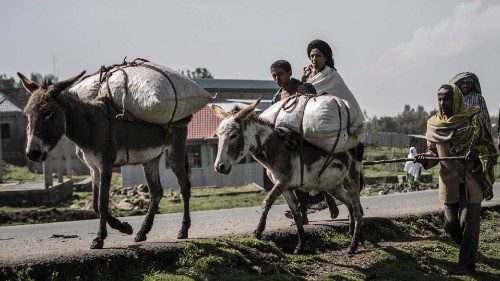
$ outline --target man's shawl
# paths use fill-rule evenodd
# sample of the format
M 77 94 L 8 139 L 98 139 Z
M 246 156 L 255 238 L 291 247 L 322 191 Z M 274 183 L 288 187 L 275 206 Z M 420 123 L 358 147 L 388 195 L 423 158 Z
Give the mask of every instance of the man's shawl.
M 496 154 L 496 149 L 490 134 L 483 125 L 477 115 L 480 110 L 476 105 L 463 110 L 463 96 L 459 88 L 453 84 L 448 84 L 453 90 L 453 102 L 452 117 L 447 117 L 446 115 L 442 115 L 440 111 L 429 119 L 427 123 L 427 127 L 426 138 L 430 141 L 438 143 L 449 143 L 452 151 L 456 154 L 464 156 L 469 150 L 474 149 L 478 152 L 480 156 L 484 156 Z M 483 186 L 486 191 L 491 191 L 495 179 L 494 174 L 494 167 L 497 157 L 481 157 L 480 159 L 482 166 L 482 178 Z

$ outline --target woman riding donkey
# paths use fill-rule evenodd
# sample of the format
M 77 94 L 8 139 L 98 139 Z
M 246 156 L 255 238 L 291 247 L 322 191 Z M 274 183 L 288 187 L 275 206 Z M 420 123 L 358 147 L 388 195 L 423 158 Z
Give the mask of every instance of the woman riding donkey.
M 335 62 L 333 58 L 333 52 L 329 44 L 322 40 L 317 39 L 310 42 L 307 48 L 307 55 L 311 62 L 309 66 L 304 68 L 302 80 L 307 85 L 312 85 L 314 88 L 314 92 L 310 91 L 310 87 L 299 87 L 297 92 L 307 94 L 317 94 L 328 93 L 348 102 L 350 108 L 354 113 L 348 121 L 347 130 L 349 135 L 350 143 L 349 148 L 356 147 L 357 157 L 362 159 L 364 151 L 363 146 L 361 142 L 364 138 L 366 128 L 363 113 L 356 99 L 345 83 L 335 67 Z M 336 214 L 339 214 L 336 205 L 333 209 L 325 193 L 321 193 L 309 197 L 309 202 L 316 203 L 313 205 L 315 211 L 321 210 L 326 208 L 326 204 L 323 203 L 323 198 L 327 199 L 329 210 L 336 209 Z M 332 218 L 336 217 L 332 211 Z
M 306 92 L 310 94 L 316 94 L 314 87 L 310 83 L 305 83 L 299 80 L 292 78 L 292 68 L 289 62 L 285 60 L 278 60 L 273 63 L 270 68 L 271 74 L 274 80 L 280 88 L 272 98 L 271 105 L 294 95 L 299 91 Z M 308 193 L 299 190 L 295 190 L 295 194 L 299 201 L 299 208 L 301 212 L 303 224 L 308 224 L 307 212 L 312 212 L 311 208 L 308 208 L 309 204 L 317 203 L 309 200 L 311 198 L 316 198 L 314 197 L 309 197 Z M 299 134 L 293 132 L 283 127 L 277 129 L 281 132 L 281 136 L 289 148 L 297 150 Z M 338 216 L 339 212 L 334 199 L 327 192 L 321 192 L 321 200 L 326 199 L 332 219 L 336 218 Z M 292 211 L 287 211 L 285 214 L 286 217 L 293 219 Z

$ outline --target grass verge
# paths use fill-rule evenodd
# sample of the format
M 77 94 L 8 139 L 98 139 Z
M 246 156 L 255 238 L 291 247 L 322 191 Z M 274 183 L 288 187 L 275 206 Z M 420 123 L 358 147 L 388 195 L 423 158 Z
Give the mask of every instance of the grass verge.
M 441 227 L 442 213 L 435 213 L 422 216 L 397 219 L 367 219 L 364 224 L 364 235 L 359 251 L 354 255 L 346 256 L 345 249 L 350 240 L 344 227 L 335 226 L 327 228 L 314 229 L 308 228 L 308 253 L 304 255 L 290 255 L 296 242 L 295 233 L 275 232 L 266 236 L 264 240 L 257 240 L 248 236 L 219 239 L 204 239 L 181 243 L 175 251 L 143 255 L 139 251 L 125 260 L 108 260 L 92 266 L 88 265 L 81 267 L 89 270 L 64 265 L 64 270 L 52 268 L 47 265 L 39 268 L 34 266 L 6 269 L 0 274 L 0 278 L 15 280 L 45 279 L 54 280 L 144 280 L 152 281 L 165 280 L 364 280 L 496 280 L 500 274 L 500 207 L 483 209 L 480 240 L 480 252 L 477 265 L 480 275 L 475 277 L 454 275 L 459 249 L 444 232 Z

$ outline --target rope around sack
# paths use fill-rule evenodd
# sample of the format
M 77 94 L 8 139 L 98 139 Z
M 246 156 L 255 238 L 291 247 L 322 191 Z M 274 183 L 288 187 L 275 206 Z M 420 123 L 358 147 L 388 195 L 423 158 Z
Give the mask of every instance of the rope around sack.
M 287 97 L 276 114 L 274 120 L 274 124 L 275 124 L 280 111 L 290 109 L 294 104 L 298 102 L 298 98 L 302 96 L 307 97 L 299 112 L 301 114 L 300 119 L 299 132 L 300 136 L 299 141 L 299 154 L 301 177 L 300 186 L 304 185 L 303 184 L 304 172 L 304 162 L 303 158 L 304 148 L 303 150 L 304 142 L 303 120 L 305 113 L 305 108 L 310 99 L 313 98 L 328 94 L 329 93 L 313 94 L 296 93 L 288 97 Z M 335 98 L 334 100 L 338 108 L 339 120 L 339 128 L 334 144 L 329 152 L 321 169 L 316 177 L 316 184 L 319 185 L 321 176 L 329 165 L 333 162 L 334 158 L 333 156 L 339 140 L 340 138 L 342 120 L 341 109 L 339 102 Z M 350 114 L 346 105 L 347 119 L 347 126 L 346 130 L 349 131 L 351 125 Z M 288 104 L 290 100 L 294 100 L 289 104 Z
M 151 65 L 143 64 L 150 61 L 142 58 L 137 58 L 130 62 L 126 62 L 126 56 L 121 64 L 115 64 L 107 67 L 103 65 L 100 70 L 92 74 L 82 77 L 77 83 L 81 82 L 85 79 L 94 75 L 99 74 L 99 80 L 101 84 L 105 82 L 107 90 L 107 96 L 103 97 L 96 97 L 99 98 L 103 98 L 110 101 L 115 109 L 119 112 L 119 109 L 113 99 L 111 90 L 109 84 L 109 78 L 114 72 L 120 71 L 123 73 L 124 77 L 125 92 L 122 97 L 122 113 L 116 115 L 116 118 L 121 121 L 126 120 L 126 116 L 125 101 L 126 96 L 129 96 L 128 81 L 128 75 L 123 68 L 132 67 L 145 67 L 153 70 L 163 75 L 170 83 L 173 89 L 175 102 L 173 111 L 170 119 L 167 124 L 166 129 L 167 133 L 166 138 L 168 137 L 169 130 L 175 116 L 177 110 L 178 104 L 178 98 L 176 89 L 172 81 L 165 72 L 158 68 Z M 127 147 L 126 150 L 126 162 L 129 163 L 129 151 Z M 126 146 L 127 141 L 125 133 L 124 141 Z M 112 132 L 110 129 L 110 135 Z
M 390 163 L 397 163 L 402 162 L 413 161 L 416 159 L 414 158 L 399 158 L 395 159 L 391 159 L 375 161 L 363 161 L 363 166 L 372 165 Z M 423 159 L 428 160 L 442 161 L 459 160 L 465 160 L 466 156 L 452 156 L 448 157 L 426 157 Z M 496 157 L 500 155 L 498 154 L 493 154 L 489 155 L 482 155 L 478 157 L 480 158 L 485 158 Z

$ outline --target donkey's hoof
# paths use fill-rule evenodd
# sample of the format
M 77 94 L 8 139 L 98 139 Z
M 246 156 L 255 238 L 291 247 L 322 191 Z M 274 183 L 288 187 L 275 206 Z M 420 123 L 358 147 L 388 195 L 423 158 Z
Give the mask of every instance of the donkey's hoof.
M 179 231 L 178 236 L 177 234 L 177 239 L 187 239 L 188 237 L 188 231 L 181 231 L 183 230 Z
M 120 232 L 124 233 L 128 235 L 129 235 L 133 234 L 133 229 L 130 224 L 126 222 L 122 222 L 122 226 L 120 230 Z
M 144 234 L 140 234 L 138 233 L 134 239 L 135 242 L 142 242 L 146 240 L 147 240 L 147 236 Z
M 101 239 L 94 239 L 92 243 L 90 248 L 93 249 L 102 249 L 103 247 L 104 241 Z
M 304 247 L 301 245 L 299 245 L 295 248 L 294 253 L 294 254 L 298 254 L 296 255 L 304 253 Z
M 262 232 L 260 232 L 256 230 L 255 232 L 254 230 L 254 234 L 255 238 L 261 240 L 262 238 Z
M 332 220 L 337 218 L 339 214 L 339 210 L 337 208 L 336 211 L 332 211 L 331 214 L 331 218 Z
M 355 254 L 357 247 L 357 246 L 348 245 L 350 246 L 347 248 L 347 253 L 348 255 L 352 255 Z

